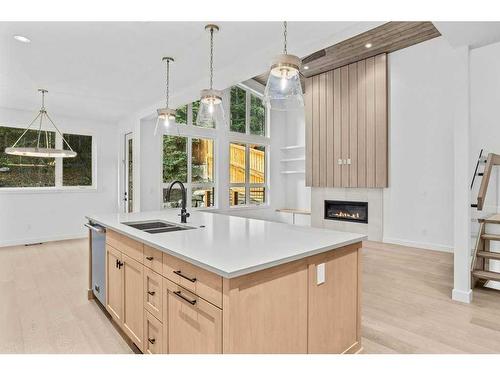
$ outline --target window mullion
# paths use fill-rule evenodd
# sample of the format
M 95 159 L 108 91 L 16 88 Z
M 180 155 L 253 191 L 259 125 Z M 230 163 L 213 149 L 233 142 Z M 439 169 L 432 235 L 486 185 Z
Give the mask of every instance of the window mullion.
M 245 143 L 245 199 L 246 205 L 250 205 L 250 192 L 249 188 L 250 182 L 250 158 L 249 145 Z
M 55 187 L 62 187 L 63 185 L 63 158 L 55 158 Z M 55 145 L 56 149 L 62 149 L 63 147 L 63 143 L 61 135 L 57 132 L 55 136 Z

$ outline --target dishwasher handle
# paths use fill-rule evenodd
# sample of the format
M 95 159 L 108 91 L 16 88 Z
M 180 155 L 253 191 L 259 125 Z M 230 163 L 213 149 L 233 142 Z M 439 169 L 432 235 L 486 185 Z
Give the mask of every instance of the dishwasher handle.
M 98 233 L 106 233 L 106 229 L 104 227 L 98 226 L 94 226 L 89 223 L 86 223 L 83 225 L 90 229 Z

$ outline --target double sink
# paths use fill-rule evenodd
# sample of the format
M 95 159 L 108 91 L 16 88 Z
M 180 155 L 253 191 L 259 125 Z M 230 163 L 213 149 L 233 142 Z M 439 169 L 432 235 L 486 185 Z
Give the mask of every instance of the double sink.
M 124 222 L 123 224 L 148 233 L 153 234 L 169 232 L 173 232 L 186 230 L 195 229 L 194 227 L 184 226 L 169 222 L 165 221 L 154 220 L 150 221 L 128 222 Z

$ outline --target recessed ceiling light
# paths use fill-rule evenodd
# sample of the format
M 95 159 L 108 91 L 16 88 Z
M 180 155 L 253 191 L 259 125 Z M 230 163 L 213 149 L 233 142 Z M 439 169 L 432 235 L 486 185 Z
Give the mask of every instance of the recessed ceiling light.
M 30 43 L 31 41 L 30 39 L 24 36 L 18 35 L 14 35 L 13 38 L 18 41 L 24 43 Z
M 371 48 L 372 47 L 372 43 L 366 43 L 365 46 L 367 48 Z
M 305 69 L 303 70 L 307 70 L 310 68 L 307 66 L 302 67 Z

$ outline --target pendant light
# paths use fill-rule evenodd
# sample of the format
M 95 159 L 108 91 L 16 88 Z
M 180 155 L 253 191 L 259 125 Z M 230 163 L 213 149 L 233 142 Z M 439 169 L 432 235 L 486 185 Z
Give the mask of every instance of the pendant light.
M 163 57 L 162 60 L 166 62 L 166 106 L 163 108 L 157 109 L 157 119 L 154 132 L 154 135 L 156 135 L 159 124 L 161 123 L 167 128 L 170 124 L 175 123 L 176 115 L 176 110 L 169 108 L 169 66 L 171 62 L 174 62 L 174 59 L 171 57 Z
M 224 122 L 224 112 L 222 104 L 222 92 L 213 88 L 213 55 L 214 45 L 213 41 L 214 33 L 219 32 L 219 27 L 214 24 L 207 24 L 204 29 L 210 33 L 210 88 L 208 89 L 201 90 L 200 97 L 200 105 L 197 116 L 196 123 L 198 126 L 209 127 L 213 127 Z
M 287 110 L 299 108 L 304 106 L 304 101 L 300 77 L 301 60 L 297 56 L 288 54 L 287 47 L 287 21 L 283 22 L 283 32 L 284 44 L 283 53 L 277 56 L 272 63 L 264 95 L 264 101 L 272 110 Z
M 71 147 L 54 123 L 46 111 L 44 104 L 44 99 L 45 95 L 48 91 L 44 89 L 38 89 L 42 96 L 41 103 L 41 107 L 36 117 L 34 118 L 26 129 L 11 147 L 5 148 L 5 153 L 12 155 L 34 157 L 40 157 L 59 158 L 74 157 L 78 154 L 73 151 Z M 68 146 L 69 150 L 52 148 L 49 142 L 49 138 L 46 129 L 44 138 L 45 143 L 45 147 L 41 144 L 42 134 L 42 125 L 44 117 L 48 120 L 56 130 L 61 137 L 64 143 Z M 37 139 L 37 143 L 36 147 L 16 147 L 17 145 L 37 120 L 39 120 Z

